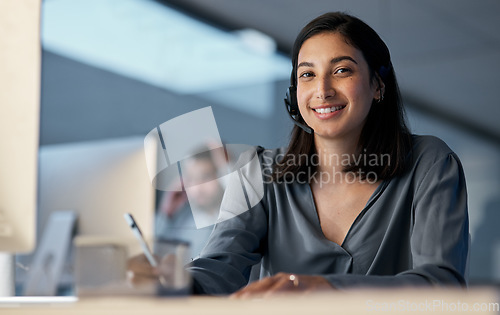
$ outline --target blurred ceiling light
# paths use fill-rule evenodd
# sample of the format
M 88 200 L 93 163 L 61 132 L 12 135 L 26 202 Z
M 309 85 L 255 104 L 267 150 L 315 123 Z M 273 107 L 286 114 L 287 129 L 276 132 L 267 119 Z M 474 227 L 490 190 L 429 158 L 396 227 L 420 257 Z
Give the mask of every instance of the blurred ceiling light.
M 270 56 L 276 53 L 277 45 L 273 38 L 265 34 L 254 29 L 243 29 L 233 32 L 233 33 L 237 35 L 245 46 L 251 49 L 256 52 L 261 54 Z
M 291 67 L 289 59 L 276 53 L 276 45 L 272 39 L 254 30 L 244 30 L 233 33 L 225 32 L 196 20 L 152 0 L 45 0 L 43 4 L 42 21 L 42 46 L 47 50 L 98 67 L 180 93 L 191 94 L 203 93 L 248 85 L 260 84 L 289 78 Z

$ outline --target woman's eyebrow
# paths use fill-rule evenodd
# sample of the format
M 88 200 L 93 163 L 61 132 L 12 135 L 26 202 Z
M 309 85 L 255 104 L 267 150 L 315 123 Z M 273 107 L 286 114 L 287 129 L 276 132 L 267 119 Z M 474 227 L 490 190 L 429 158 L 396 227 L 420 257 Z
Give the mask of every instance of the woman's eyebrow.
M 332 59 L 331 58 L 330 64 L 335 64 L 341 61 L 345 60 L 349 60 L 356 64 L 358 63 L 351 57 L 349 56 L 340 56 Z M 304 61 L 299 64 L 298 64 L 297 68 L 304 67 L 314 67 L 314 65 L 313 63 Z
M 314 65 L 313 63 L 307 62 L 301 62 L 298 66 L 297 68 L 304 67 L 313 67 Z
M 330 63 L 333 64 L 337 63 L 344 60 L 349 60 L 356 64 L 358 63 L 351 57 L 349 56 L 339 56 L 341 57 L 336 57 L 331 60 Z

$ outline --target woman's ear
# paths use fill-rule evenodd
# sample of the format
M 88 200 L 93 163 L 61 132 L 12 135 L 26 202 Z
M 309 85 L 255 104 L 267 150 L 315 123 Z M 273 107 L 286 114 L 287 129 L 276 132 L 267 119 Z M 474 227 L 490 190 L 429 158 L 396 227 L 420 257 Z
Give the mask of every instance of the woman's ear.
M 384 97 L 385 91 L 385 85 L 383 81 L 379 75 L 377 74 L 375 74 L 375 78 L 374 78 L 376 82 L 375 83 L 377 87 L 375 92 L 374 99 L 378 102 L 382 101 Z

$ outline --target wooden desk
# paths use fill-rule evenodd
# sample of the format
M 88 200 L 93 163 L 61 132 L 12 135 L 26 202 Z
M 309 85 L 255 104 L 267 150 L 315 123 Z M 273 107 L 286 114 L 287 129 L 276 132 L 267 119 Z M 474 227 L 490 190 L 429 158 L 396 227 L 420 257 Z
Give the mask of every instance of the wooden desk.
M 174 298 L 138 297 L 95 297 L 81 298 L 74 302 L 64 303 L 0 303 L 0 314 L 19 315 L 28 314 L 43 315 L 76 314 L 118 314 L 122 315 L 187 314 L 242 315 L 249 314 L 253 315 L 270 314 L 304 314 L 308 315 L 325 314 L 384 314 L 391 313 L 396 314 L 429 312 L 435 314 L 467 313 L 488 314 L 498 314 L 499 300 L 498 291 L 491 289 L 485 288 L 471 290 L 467 292 L 459 290 L 364 290 L 323 294 L 291 295 L 268 299 L 234 300 L 223 297 L 196 297 Z M 472 307 L 482 307 L 483 311 L 473 311 Z M 466 308 L 471 310 L 466 312 Z

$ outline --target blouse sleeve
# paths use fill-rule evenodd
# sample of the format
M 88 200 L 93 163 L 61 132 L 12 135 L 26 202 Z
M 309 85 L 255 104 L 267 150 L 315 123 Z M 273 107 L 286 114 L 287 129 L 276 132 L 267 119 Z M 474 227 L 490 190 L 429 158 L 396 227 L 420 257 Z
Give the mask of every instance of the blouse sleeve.
M 193 289 L 195 294 L 230 294 L 245 286 L 248 282 L 252 266 L 258 263 L 261 258 L 260 249 L 260 241 L 266 233 L 267 224 L 265 216 L 260 207 L 256 207 L 244 213 L 239 216 L 221 223 L 217 224 L 213 232 L 207 245 L 202 252 L 200 257 L 192 262 L 188 268 L 193 278 Z
M 465 178 L 461 164 L 455 153 L 450 153 L 434 163 L 425 173 L 422 179 L 416 186 L 412 210 L 413 220 L 410 242 L 410 250 L 412 257 L 413 268 L 393 276 L 338 275 L 334 274 L 324 276 L 335 288 L 346 288 L 371 286 L 384 287 L 407 285 L 451 285 L 466 286 L 465 275 L 469 246 L 469 235 L 467 201 Z
M 245 286 L 248 282 L 252 266 L 260 262 L 264 245 L 261 240 L 265 239 L 268 226 L 268 217 L 265 204 L 266 194 L 264 186 L 263 174 L 261 170 L 262 156 L 262 148 L 257 148 L 257 151 L 242 155 L 234 167 L 235 171 L 228 176 L 227 188 L 224 194 L 218 221 L 208 241 L 199 258 L 187 266 L 193 278 L 193 290 L 195 294 L 230 294 Z

